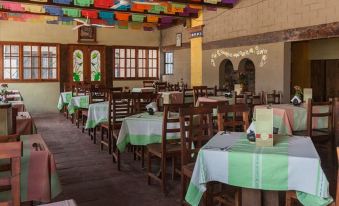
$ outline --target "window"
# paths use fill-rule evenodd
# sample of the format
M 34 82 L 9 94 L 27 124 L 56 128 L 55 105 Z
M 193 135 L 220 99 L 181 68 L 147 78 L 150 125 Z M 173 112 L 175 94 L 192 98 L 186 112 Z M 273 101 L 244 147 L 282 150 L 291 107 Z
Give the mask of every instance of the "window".
M 100 52 L 98 50 L 94 50 L 92 51 L 91 52 L 91 81 L 101 81 L 101 59 Z
M 166 75 L 170 75 L 173 74 L 173 52 L 165 52 L 165 73 Z
M 11 79 L 15 80 L 19 79 L 19 46 L 17 45 L 4 45 L 3 48 L 3 70 L 4 72 L 3 79 Z
M 83 81 L 83 60 L 84 62 L 83 52 L 80 50 L 75 50 L 73 53 L 73 81 L 77 82 L 82 81 Z
M 158 50 L 155 48 L 126 48 L 120 47 L 118 48 L 114 48 L 113 52 L 114 54 L 113 63 L 114 67 L 113 69 L 114 79 L 154 79 L 158 78 Z
M 33 43 L 0 43 L 0 80 L 9 81 L 52 81 L 58 79 L 58 45 L 49 45 Z
M 54 46 L 41 46 L 41 69 L 42 67 L 41 78 L 44 79 L 57 79 L 57 48 Z

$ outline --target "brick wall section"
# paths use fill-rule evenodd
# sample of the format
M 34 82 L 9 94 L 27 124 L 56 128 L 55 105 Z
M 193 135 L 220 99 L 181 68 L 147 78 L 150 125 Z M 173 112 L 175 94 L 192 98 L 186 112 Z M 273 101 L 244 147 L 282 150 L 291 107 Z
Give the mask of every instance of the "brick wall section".
M 224 9 L 220 9 L 216 12 L 210 11 L 204 11 L 204 42 L 226 39 L 269 32 L 315 25 L 335 22 L 339 21 L 339 0 L 328 0 L 324 1 L 314 0 L 262 0 L 240 0 L 238 4 L 231 10 Z

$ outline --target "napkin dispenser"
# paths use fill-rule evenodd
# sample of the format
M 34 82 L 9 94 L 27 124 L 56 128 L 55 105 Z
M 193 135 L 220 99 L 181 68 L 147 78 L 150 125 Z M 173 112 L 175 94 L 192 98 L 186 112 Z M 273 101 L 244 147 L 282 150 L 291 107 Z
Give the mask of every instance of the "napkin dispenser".
M 149 114 L 151 115 L 155 114 L 153 113 L 158 111 L 157 103 L 156 102 L 152 102 L 150 103 L 147 105 L 146 104 L 146 108 Z

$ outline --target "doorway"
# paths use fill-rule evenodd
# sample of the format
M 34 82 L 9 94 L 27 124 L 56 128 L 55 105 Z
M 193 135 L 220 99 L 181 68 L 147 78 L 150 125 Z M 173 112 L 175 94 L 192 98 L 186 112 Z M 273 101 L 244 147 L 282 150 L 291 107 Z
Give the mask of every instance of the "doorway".
M 106 83 L 105 62 L 105 46 L 79 45 L 70 45 L 68 55 L 69 62 L 68 67 L 68 72 L 70 73 L 69 78 L 69 82 L 82 82 L 102 84 Z

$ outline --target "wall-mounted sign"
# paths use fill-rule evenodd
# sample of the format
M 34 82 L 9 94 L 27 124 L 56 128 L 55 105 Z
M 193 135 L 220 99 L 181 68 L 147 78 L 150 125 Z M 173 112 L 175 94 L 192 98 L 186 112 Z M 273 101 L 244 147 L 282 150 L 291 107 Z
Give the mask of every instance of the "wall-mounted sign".
M 204 25 L 199 26 L 193 27 L 187 29 L 190 34 L 190 38 L 195 38 L 202 37 L 203 35 L 203 29 Z

